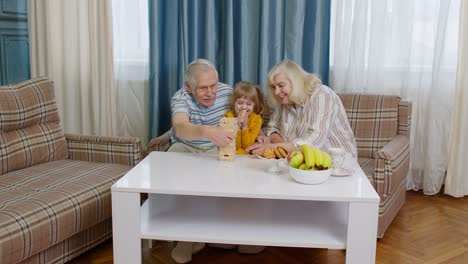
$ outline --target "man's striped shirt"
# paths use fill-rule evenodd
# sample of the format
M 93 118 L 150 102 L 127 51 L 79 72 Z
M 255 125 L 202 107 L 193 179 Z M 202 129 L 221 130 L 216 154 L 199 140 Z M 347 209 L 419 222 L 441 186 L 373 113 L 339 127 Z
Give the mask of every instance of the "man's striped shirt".
M 194 125 L 219 125 L 220 120 L 225 114 L 231 110 L 230 100 L 232 96 L 233 91 L 232 87 L 218 81 L 218 86 L 216 99 L 213 105 L 208 108 L 198 103 L 193 96 L 183 88 L 177 91 L 171 99 L 171 104 L 172 116 L 176 113 L 184 113 L 188 114 L 190 123 Z M 208 140 L 195 140 L 189 141 L 178 138 L 175 135 L 174 129 L 171 127 L 170 137 L 172 143 L 176 142 L 183 143 L 196 148 L 205 149 L 217 146 Z

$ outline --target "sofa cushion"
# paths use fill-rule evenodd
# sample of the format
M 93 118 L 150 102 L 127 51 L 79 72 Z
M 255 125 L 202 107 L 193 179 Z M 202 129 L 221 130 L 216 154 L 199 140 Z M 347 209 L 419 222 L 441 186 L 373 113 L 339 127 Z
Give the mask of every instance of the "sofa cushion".
M 15 85 L 9 85 L 0 87 L 0 175 L 8 172 L 53 160 L 66 159 L 68 154 L 67 145 L 62 128 L 59 123 L 58 109 L 55 100 L 52 81 L 43 78 L 22 82 Z
M 375 189 L 375 159 L 373 158 L 358 158 L 358 163 L 366 175 L 372 185 Z
M 83 161 L 60 160 L 42 164 L 0 175 L 0 263 L 15 263 L 22 260 L 104 220 L 111 217 L 111 200 L 110 186 L 129 170 L 132 166 L 117 164 L 96 163 Z
M 372 95 L 356 94 L 338 94 L 346 110 L 347 116 L 355 136 L 359 157 L 373 158 L 375 152 L 381 148 L 393 138 L 397 134 L 398 126 L 398 106 L 400 101 L 400 97 L 396 96 Z

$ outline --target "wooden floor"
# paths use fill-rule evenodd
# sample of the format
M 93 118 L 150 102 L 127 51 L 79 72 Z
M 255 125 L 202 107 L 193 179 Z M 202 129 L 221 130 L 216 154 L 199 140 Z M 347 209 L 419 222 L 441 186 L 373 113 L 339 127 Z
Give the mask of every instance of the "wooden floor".
M 385 234 L 383 239 L 378 240 L 377 247 L 377 258 L 376 263 L 381 264 L 385 263 L 392 264 L 440 264 L 468 264 L 468 197 L 458 199 L 442 194 L 431 196 L 424 195 L 420 192 L 408 191 L 406 202 Z M 268 247 L 265 251 L 256 255 L 242 255 L 233 250 L 227 250 L 211 248 L 206 248 L 194 256 L 191 263 L 196 264 L 216 263 L 231 264 L 266 263 L 270 264 L 289 263 L 295 264 L 318 263 L 345 263 L 345 251 L 293 248 Z M 112 242 L 108 241 L 92 251 L 70 262 L 72 264 L 108 264 L 112 263 Z M 153 249 L 143 248 L 143 263 L 173 263 L 170 257 L 171 243 L 159 243 Z

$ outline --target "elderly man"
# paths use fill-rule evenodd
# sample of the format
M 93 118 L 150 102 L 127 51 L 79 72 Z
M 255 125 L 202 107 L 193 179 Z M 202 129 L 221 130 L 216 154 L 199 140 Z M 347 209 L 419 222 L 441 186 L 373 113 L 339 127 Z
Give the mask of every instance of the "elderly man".
M 170 134 L 172 144 L 168 151 L 178 152 L 213 153 L 219 152 L 217 146 L 223 146 L 231 143 L 235 135 L 226 131 L 219 127 L 219 121 L 230 109 L 230 101 L 233 91 L 231 87 L 225 84 L 218 82 L 218 75 L 216 69 L 212 63 L 203 59 L 197 59 L 188 65 L 185 75 L 185 89 L 181 89 L 175 93 L 171 100 L 172 120 L 172 128 Z M 185 263 L 190 261 L 193 254 L 201 250 L 205 245 L 204 243 L 178 242 L 171 254 L 172 258 L 178 263 Z
M 223 146 L 229 144 L 236 137 L 231 133 L 226 131 L 219 127 L 219 121 L 230 109 L 230 99 L 232 95 L 232 88 L 229 86 L 218 81 L 218 74 L 213 64 L 207 60 L 201 59 L 197 59 L 188 65 L 185 75 L 185 89 L 181 89 L 173 95 L 171 103 L 172 117 L 171 143 L 173 143 L 168 151 L 183 152 L 208 152 L 217 153 L 217 146 Z

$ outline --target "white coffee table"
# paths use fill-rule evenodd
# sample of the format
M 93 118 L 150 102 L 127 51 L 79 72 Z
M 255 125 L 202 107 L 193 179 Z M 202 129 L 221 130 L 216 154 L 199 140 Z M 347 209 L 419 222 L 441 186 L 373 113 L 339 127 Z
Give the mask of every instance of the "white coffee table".
M 303 185 L 290 178 L 286 170 L 281 175 L 272 175 L 265 172 L 273 161 L 260 159 L 250 156 L 239 156 L 233 161 L 219 161 L 215 155 L 165 152 L 153 152 L 112 186 L 112 205 L 114 264 L 141 263 L 141 239 L 149 239 L 254 245 L 346 249 L 346 262 L 360 264 L 375 263 L 379 197 L 358 165 L 354 175 L 346 177 L 332 177 L 321 185 Z M 140 207 L 140 193 L 150 193 L 149 199 Z

